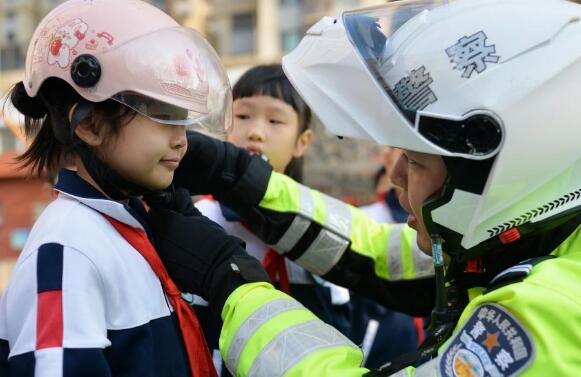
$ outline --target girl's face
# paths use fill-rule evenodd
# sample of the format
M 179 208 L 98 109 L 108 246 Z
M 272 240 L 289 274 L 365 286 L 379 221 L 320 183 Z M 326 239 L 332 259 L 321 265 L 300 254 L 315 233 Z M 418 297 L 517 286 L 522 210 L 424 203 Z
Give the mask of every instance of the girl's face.
M 401 205 L 409 214 L 408 221 L 408 225 L 417 231 L 417 244 L 421 250 L 431 255 L 432 241 L 423 221 L 422 211 L 422 207 L 425 201 L 431 196 L 440 190 L 444 184 L 447 177 L 447 169 L 443 160 L 440 156 L 404 150 L 403 152 L 389 171 L 389 175 L 391 182 L 402 190 L 398 190 L 398 198 Z
M 227 136 L 227 140 L 236 145 L 247 149 L 252 152 L 266 155 L 275 171 L 283 172 L 293 157 L 298 159 L 305 153 L 313 136 L 312 130 L 306 130 L 299 136 L 299 120 L 296 111 L 286 102 L 270 96 L 254 96 L 240 98 L 234 101 L 233 107 L 234 119 L 232 130 Z
M 106 137 L 102 126 L 99 133 L 95 134 L 81 124 L 76 131 L 80 138 L 90 145 L 96 148 L 98 156 L 109 166 L 129 181 L 151 190 L 160 190 L 169 186 L 173 179 L 174 173 L 186 151 L 187 145 L 186 131 L 184 126 L 164 125 L 153 121 L 138 114 L 127 124 L 121 127 L 118 134 Z

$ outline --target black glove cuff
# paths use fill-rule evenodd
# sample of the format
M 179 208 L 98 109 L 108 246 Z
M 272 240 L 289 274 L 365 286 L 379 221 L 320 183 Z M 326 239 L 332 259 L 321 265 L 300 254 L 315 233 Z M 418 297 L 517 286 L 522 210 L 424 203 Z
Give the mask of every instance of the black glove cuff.
M 269 277 L 259 261 L 255 258 L 244 253 L 233 255 L 227 260 L 220 264 L 213 273 L 209 291 L 209 301 L 211 309 L 220 316 L 227 299 L 236 288 L 247 283 L 256 282 L 270 282 Z
M 215 198 L 242 215 L 246 210 L 257 206 L 264 196 L 266 192 L 272 171 L 272 167 L 258 155 L 253 155 L 245 171 L 233 187 L 226 191 L 215 195 Z

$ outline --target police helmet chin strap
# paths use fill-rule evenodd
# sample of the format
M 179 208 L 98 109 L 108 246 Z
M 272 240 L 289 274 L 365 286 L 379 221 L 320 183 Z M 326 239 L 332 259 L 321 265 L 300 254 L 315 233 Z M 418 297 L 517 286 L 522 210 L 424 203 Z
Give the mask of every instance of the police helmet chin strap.
M 428 331 L 429 335 L 420 346 L 417 350 L 400 356 L 390 361 L 376 370 L 371 371 L 364 376 L 369 377 L 387 377 L 409 366 L 415 366 L 424 362 L 436 356 L 439 348 L 450 337 L 463 310 L 465 305 L 459 298 L 457 288 L 453 286 L 446 286 L 446 271 L 444 264 L 442 246 L 444 241 L 441 235 L 431 235 L 432 243 L 432 255 L 434 264 L 436 289 L 435 306 L 432 312 Z
M 117 201 L 125 200 L 132 197 L 153 194 L 153 191 L 131 182 L 122 177 L 119 173 L 112 169 L 100 159 L 90 147 L 76 136 L 74 132 L 76 128 L 95 108 L 95 104 L 85 100 L 81 100 L 74 109 L 71 118 L 70 137 L 73 143 L 75 150 L 81 158 L 90 176 L 105 193 L 110 198 Z

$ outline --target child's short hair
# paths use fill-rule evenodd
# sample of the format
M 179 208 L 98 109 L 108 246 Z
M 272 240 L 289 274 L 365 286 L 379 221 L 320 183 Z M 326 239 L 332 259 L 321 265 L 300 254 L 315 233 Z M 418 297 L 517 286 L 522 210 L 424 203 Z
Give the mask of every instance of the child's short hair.
M 24 116 L 25 126 L 25 133 L 28 139 L 33 139 L 32 143 L 24 153 L 17 158 L 24 168 L 29 166 L 39 175 L 46 171 L 55 172 L 65 160 L 75 154 L 75 147 L 79 140 L 73 132 L 69 118 L 69 114 L 72 107 L 81 101 L 86 101 L 65 81 L 55 78 L 48 78 L 42 85 L 38 93 L 34 98 L 28 95 L 22 82 L 17 83 L 11 90 L 9 94 L 12 105 Z M 104 125 L 108 127 L 107 136 L 117 134 L 123 125 L 131 121 L 136 113 L 131 109 L 112 100 L 108 100 L 94 104 L 94 110 L 92 114 L 92 126 Z
M 233 99 L 235 100 L 240 98 L 265 95 L 281 100 L 291 106 L 297 112 L 299 123 L 299 132 L 302 132 L 309 128 L 312 116 L 310 108 L 294 88 L 286 76 L 280 64 L 272 64 L 270 65 L 259 65 L 252 68 L 244 73 L 233 87 Z
M 235 100 L 240 98 L 264 95 L 279 99 L 292 107 L 297 112 L 299 127 L 299 134 L 309 129 L 312 117 L 311 110 L 291 84 L 284 72 L 280 64 L 273 64 L 269 65 L 259 65 L 252 68 L 244 73 L 233 87 L 233 99 Z M 297 181 L 302 183 L 303 173 L 303 158 L 293 158 L 285 170 L 285 174 L 291 177 Z

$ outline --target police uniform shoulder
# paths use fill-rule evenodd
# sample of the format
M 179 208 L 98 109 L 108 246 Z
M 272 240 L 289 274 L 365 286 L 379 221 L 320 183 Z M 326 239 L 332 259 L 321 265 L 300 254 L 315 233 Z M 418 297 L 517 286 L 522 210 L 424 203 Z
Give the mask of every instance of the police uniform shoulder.
M 439 356 L 438 367 L 441 376 L 445 377 L 475 375 L 480 377 L 485 375 L 495 377 L 516 375 L 529 367 L 534 359 L 535 350 L 533 341 L 526 329 L 506 308 L 497 304 L 487 303 L 476 307 L 472 314 L 451 339 Z
M 504 286 L 522 281 L 530 274 L 534 266 L 547 260 L 555 258 L 553 255 L 548 255 L 529 259 L 519 263 L 504 270 L 495 276 L 488 285 L 485 293 L 488 293 Z

